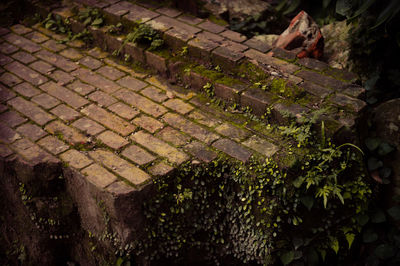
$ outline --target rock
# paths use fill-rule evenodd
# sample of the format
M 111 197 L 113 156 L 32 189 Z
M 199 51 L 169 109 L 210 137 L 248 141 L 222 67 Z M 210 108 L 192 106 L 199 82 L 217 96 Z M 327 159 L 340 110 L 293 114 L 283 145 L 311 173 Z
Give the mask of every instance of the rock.
M 305 11 L 301 11 L 297 16 L 293 18 L 289 26 L 279 37 L 276 42 L 274 46 L 295 52 L 298 58 L 310 57 L 318 59 L 322 58 L 323 54 L 324 44 L 324 39 L 320 30 L 316 23 Z
M 334 22 L 326 25 L 321 28 L 322 35 L 324 36 L 324 59 L 331 67 L 335 68 L 352 70 L 354 66 L 353 62 L 350 59 L 350 54 L 351 48 L 350 44 L 348 40 L 351 25 L 347 25 L 347 21 L 342 21 L 338 22 Z

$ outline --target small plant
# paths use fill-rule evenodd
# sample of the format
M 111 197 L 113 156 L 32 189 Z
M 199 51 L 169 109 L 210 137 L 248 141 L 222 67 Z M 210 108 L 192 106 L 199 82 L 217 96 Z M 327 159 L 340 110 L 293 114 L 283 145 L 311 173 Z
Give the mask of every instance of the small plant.
M 109 33 L 116 35 L 121 34 L 123 30 L 123 26 L 122 23 L 118 23 L 115 25 L 110 25 L 107 31 Z
M 203 86 L 203 88 L 205 92 L 208 97 L 213 98 L 215 95 L 212 84 L 208 82 Z
M 84 26 L 88 26 L 99 27 L 103 25 L 104 24 L 104 20 L 103 16 L 99 10 L 97 9 L 90 8 L 86 8 L 86 9 L 79 12 L 78 16 L 78 20 L 84 24 Z
M 136 43 L 147 45 L 149 45 L 149 50 L 156 50 L 162 47 L 164 43 L 163 39 L 162 39 L 157 31 L 148 25 L 144 24 L 141 24 L 132 32 L 127 35 L 126 41 Z

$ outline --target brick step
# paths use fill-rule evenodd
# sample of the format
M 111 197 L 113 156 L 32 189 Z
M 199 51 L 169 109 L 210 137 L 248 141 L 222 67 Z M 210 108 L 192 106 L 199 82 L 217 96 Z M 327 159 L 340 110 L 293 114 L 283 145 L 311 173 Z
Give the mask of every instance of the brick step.
M 323 108 L 329 110 L 325 117 L 331 125 L 329 135 L 333 135 L 344 128 L 353 128 L 366 105 L 363 100 L 365 89 L 353 83 L 356 79 L 355 75 L 346 71 L 332 68 L 323 62 L 308 58 L 296 59 L 295 55 L 282 49 L 271 49 L 252 39 L 246 41 L 244 37 L 211 22 L 191 17 L 173 9 L 153 6 L 149 9 L 142 1 L 135 4 L 124 1 L 78 1 L 74 3 L 80 8 L 86 6 L 98 8 L 104 15 L 108 24 L 123 23 L 127 29 L 132 28 L 141 23 L 145 23 L 160 31 L 162 37 L 167 45 L 160 51 L 152 51 L 129 42 L 123 47 L 125 36 L 114 36 L 108 32 L 108 26 L 99 28 L 87 27 L 94 38 L 94 43 L 110 52 L 120 51 L 120 57 L 130 58 L 156 71 L 174 83 L 199 91 L 203 91 L 210 86 L 214 95 L 228 103 L 250 108 L 253 113 L 259 116 L 265 116 L 266 112 L 271 112 L 270 123 L 285 124 L 284 113 L 296 117 Z M 86 27 L 78 21 L 72 6 L 53 9 L 53 13 L 69 19 L 73 32 L 80 32 Z M 189 53 L 184 56 L 178 55 L 184 46 Z

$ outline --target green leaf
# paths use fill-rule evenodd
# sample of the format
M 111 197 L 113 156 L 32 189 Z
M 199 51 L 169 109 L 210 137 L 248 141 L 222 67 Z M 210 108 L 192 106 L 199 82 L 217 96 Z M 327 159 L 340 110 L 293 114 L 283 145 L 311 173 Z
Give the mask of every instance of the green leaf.
M 365 141 L 365 143 L 367 147 L 370 151 L 373 151 L 378 148 L 382 141 L 380 140 L 382 139 L 376 138 L 367 138 Z
M 386 221 L 386 217 L 384 212 L 382 210 L 378 210 L 372 215 L 371 220 L 371 222 L 374 223 L 381 223 Z
M 333 237 L 331 237 L 331 241 L 330 246 L 334 251 L 337 255 L 338 254 L 339 248 L 339 242 L 337 238 Z
M 364 243 L 370 243 L 374 242 L 378 239 L 378 235 L 371 229 L 366 229 L 368 230 L 364 231 L 363 235 L 363 239 Z
M 293 261 L 294 257 L 294 251 L 290 251 L 285 253 L 280 256 L 281 262 L 284 264 L 282 265 L 287 265 L 291 263 Z
M 93 18 L 89 17 L 88 18 L 87 17 L 83 23 L 85 26 L 90 24 L 92 19 Z
M 371 30 L 375 29 L 385 22 L 391 19 L 399 10 L 400 5 L 399 4 L 400 2 L 396 0 L 392 0 L 388 6 L 380 13 L 377 19 L 376 23 L 371 29 Z
M 394 147 L 389 144 L 385 142 L 382 142 L 379 146 L 378 153 L 380 156 L 384 156 L 392 152 L 393 150 L 394 152 Z
M 352 1 L 350 0 L 337 0 L 336 5 L 336 13 L 337 13 L 343 16 L 349 16 L 352 9 Z
M 371 171 L 377 170 L 379 168 L 383 166 L 383 165 L 382 161 L 381 161 L 374 157 L 370 157 L 368 160 L 368 169 Z
M 364 2 L 361 6 L 354 14 L 351 18 L 352 19 L 362 14 L 370 8 L 372 4 L 374 4 L 376 0 L 368 0 Z
M 299 247 L 303 246 L 304 242 L 302 238 L 294 237 L 292 241 L 293 243 L 293 245 L 296 251 Z
M 388 259 L 394 256 L 395 254 L 395 250 L 391 245 L 385 244 L 381 244 L 376 248 L 374 252 L 377 257 L 384 260 Z
M 291 4 L 283 13 L 283 15 L 286 15 L 291 13 L 297 9 L 301 3 L 301 0 L 294 0 L 290 2 L 292 3 Z
M 314 202 L 314 198 L 310 196 L 303 196 L 305 197 L 301 197 L 300 200 L 305 207 L 310 211 L 312 209 Z
M 116 262 L 116 266 L 121 266 L 124 261 L 123 258 L 119 257 Z
M 294 183 L 292 183 L 295 188 L 300 188 L 304 181 L 304 177 L 299 177 L 292 182 Z
M 355 234 L 353 233 L 346 233 L 345 236 L 349 246 L 349 250 L 350 249 L 355 238 Z
M 358 214 L 360 215 L 356 216 L 356 219 L 358 223 L 360 226 L 364 226 L 369 220 L 369 216 L 365 214 Z
M 91 25 L 94 26 L 99 26 L 103 23 L 103 19 L 102 18 L 98 18 L 94 20 Z
M 400 206 L 395 206 L 387 210 L 388 214 L 393 217 L 396 221 L 399 220 L 400 220 Z

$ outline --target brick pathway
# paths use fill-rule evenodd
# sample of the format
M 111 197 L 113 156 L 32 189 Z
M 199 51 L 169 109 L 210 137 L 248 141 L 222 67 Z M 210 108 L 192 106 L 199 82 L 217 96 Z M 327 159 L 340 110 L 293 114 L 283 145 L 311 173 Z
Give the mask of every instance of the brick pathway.
M 112 60 L 110 56 L 96 48 L 88 50 L 78 48 L 82 43 L 76 41 L 65 44 L 56 43 L 59 36 L 37 26 L 30 28 L 20 25 L 15 25 L 8 29 L 0 28 L 0 102 L 0 157 L 11 158 L 14 154 L 26 161 L 35 163 L 50 162 L 64 162 L 64 165 L 79 171 L 87 180 L 99 188 L 114 191 L 115 185 L 136 187 L 144 184 L 154 177 L 167 174 L 177 166 L 189 160 L 208 162 L 215 158 L 220 152 L 245 163 L 254 154 L 261 156 L 272 156 L 279 151 L 277 140 L 268 139 L 246 123 L 247 119 L 240 115 L 227 114 L 204 103 L 193 91 L 167 85 L 159 77 L 136 72 Z

